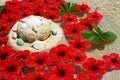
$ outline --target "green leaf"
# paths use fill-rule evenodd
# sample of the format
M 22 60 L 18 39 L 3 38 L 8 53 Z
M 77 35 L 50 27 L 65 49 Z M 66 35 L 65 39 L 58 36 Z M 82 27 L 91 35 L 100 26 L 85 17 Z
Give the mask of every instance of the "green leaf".
M 60 7 L 62 11 L 66 11 L 66 10 L 64 6 L 64 4 L 60 4 L 59 7 Z
M 2 12 L 5 7 L 5 5 L 1 6 L 0 7 L 0 15 Z
M 102 39 L 106 41 L 114 41 L 117 37 L 115 34 L 109 31 L 108 32 L 104 32 L 102 35 Z
M 70 10 L 70 11 L 74 11 L 76 9 L 77 3 L 72 3 Z
M 70 11 L 71 14 L 78 14 L 80 12 L 75 10 L 74 11 Z
M 62 14 L 69 13 L 74 14 L 78 14 L 78 12 L 79 11 L 75 10 L 77 3 L 73 3 L 67 2 L 63 4 L 60 4 L 59 6 L 61 9 L 62 10 L 58 13 Z
M 94 43 L 99 43 L 101 41 L 100 37 L 96 34 L 92 35 L 88 38 L 88 40 L 89 42 Z
M 70 6 L 70 2 L 66 2 L 64 5 L 65 8 L 67 12 L 69 12 Z
M 99 35 L 98 35 L 93 31 L 89 30 L 85 30 L 81 32 L 83 38 L 87 39 L 89 42 L 96 43 L 100 42 L 100 40 L 101 40 Z
M 102 30 L 97 26 L 92 25 L 92 26 L 94 29 L 98 34 L 102 34 Z
M 62 15 L 66 13 L 66 11 L 60 11 L 60 12 L 58 13 Z
M 87 39 L 91 36 L 96 34 L 93 32 L 94 31 L 89 30 L 85 30 L 81 32 L 83 38 Z

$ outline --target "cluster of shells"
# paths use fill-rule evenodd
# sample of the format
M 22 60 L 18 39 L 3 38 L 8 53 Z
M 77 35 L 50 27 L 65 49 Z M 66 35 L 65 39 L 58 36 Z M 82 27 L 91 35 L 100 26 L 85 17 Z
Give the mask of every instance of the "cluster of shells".
M 32 48 L 36 49 L 33 51 L 40 50 L 41 50 L 43 47 L 44 49 L 46 44 L 46 48 L 50 48 L 50 46 L 53 47 L 59 43 L 68 44 L 65 42 L 67 42 L 64 36 L 64 34 L 62 28 L 57 24 L 53 22 L 52 21 L 39 16 L 30 16 L 28 17 L 27 17 L 18 21 L 13 27 L 10 32 L 8 36 L 9 36 L 9 44 L 15 48 L 17 50 L 22 50 L 27 49 L 31 50 L 31 48 Z M 50 45 L 55 44 L 52 46 Z

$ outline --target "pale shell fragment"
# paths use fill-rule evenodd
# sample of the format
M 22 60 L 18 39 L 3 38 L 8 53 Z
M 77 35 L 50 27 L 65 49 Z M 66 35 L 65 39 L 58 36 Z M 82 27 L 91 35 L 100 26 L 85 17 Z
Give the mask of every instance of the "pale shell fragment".
M 17 34 L 15 33 L 13 33 L 12 36 L 13 39 L 16 39 L 17 38 Z
M 31 17 L 26 21 L 25 22 L 29 27 L 38 26 L 42 24 L 42 21 L 41 21 L 37 18 L 33 16 L 29 16 Z
M 40 41 L 36 41 L 33 43 L 33 47 L 38 50 L 44 47 L 45 43 L 45 42 Z

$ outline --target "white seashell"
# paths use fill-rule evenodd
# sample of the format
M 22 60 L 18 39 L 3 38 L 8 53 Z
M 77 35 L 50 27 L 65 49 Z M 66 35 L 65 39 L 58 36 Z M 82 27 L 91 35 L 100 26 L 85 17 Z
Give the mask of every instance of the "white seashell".
M 42 24 L 42 21 L 41 21 L 37 18 L 34 16 L 30 16 L 30 17 L 25 23 L 30 27 L 34 26 L 38 26 Z
M 44 47 L 45 43 L 45 42 L 40 41 L 36 41 L 33 43 L 33 47 L 38 50 Z
M 22 29 L 28 28 L 26 27 L 28 26 L 24 23 L 23 23 L 20 25 Z
M 13 39 L 16 39 L 17 38 L 17 34 L 15 33 L 13 33 L 12 36 Z

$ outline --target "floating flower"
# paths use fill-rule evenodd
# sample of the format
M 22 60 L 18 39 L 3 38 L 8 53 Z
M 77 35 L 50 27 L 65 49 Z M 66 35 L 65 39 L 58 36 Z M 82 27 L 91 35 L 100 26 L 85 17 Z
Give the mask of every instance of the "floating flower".
M 71 25 L 64 26 L 64 32 L 66 36 L 80 36 L 80 32 L 81 30 L 79 26 L 80 25 L 75 24 L 71 24 Z
M 73 65 L 69 64 L 59 64 L 56 66 L 51 66 L 49 69 L 49 74 L 51 74 L 50 78 L 47 80 L 73 80 L 74 76 L 73 75 L 74 69 Z
M 33 11 L 33 15 L 40 16 L 44 15 L 46 13 L 43 11 L 44 10 L 38 9 Z
M 16 4 L 18 5 L 17 8 L 20 12 L 21 11 L 30 10 L 32 5 L 31 4 L 27 5 L 29 3 L 27 2 L 23 2 L 25 3 Z
M 53 61 L 61 61 L 59 60 L 65 61 L 65 62 L 70 60 L 70 52 L 68 51 L 70 51 L 68 47 L 66 45 L 62 44 L 59 45 L 55 47 L 50 50 L 50 54 Z
M 54 13 L 55 11 L 55 13 L 59 11 L 61 9 L 57 6 L 59 5 L 53 4 L 55 5 L 48 5 L 47 9 L 45 9 Z
M 93 58 L 88 58 L 87 61 L 82 64 L 83 68 L 89 73 L 87 74 L 94 75 L 104 75 L 106 71 L 105 71 L 104 67 L 105 65 L 104 61 L 100 60 L 96 60 Z
M 54 15 L 52 12 L 48 12 L 43 15 L 43 16 L 48 19 L 55 20 L 59 19 L 59 17 L 58 13 L 54 13 Z
M 3 27 L 4 25 L 7 29 L 7 27 L 10 28 L 13 26 L 18 19 L 19 18 L 14 15 L 16 14 L 11 14 L 13 13 L 6 15 L 3 17 L 2 16 L 2 21 Z
M 38 10 L 44 11 L 47 7 L 45 3 L 41 0 L 42 1 L 38 2 L 36 6 Z
M 11 46 L 0 46 L 0 65 L 2 62 L 2 64 L 7 61 L 10 57 L 14 56 L 16 53 L 12 48 Z
M 87 58 L 87 56 L 85 54 L 78 51 L 74 52 L 73 51 L 71 55 L 72 61 L 75 65 L 76 64 L 80 64 L 86 60 Z
M 5 72 L 1 71 L 0 72 L 0 80 L 8 80 L 8 77 Z
M 46 66 L 52 63 L 51 60 L 51 58 L 50 58 L 48 53 L 46 52 L 39 53 L 35 52 L 37 53 L 32 53 L 32 54 L 26 61 L 26 65 L 29 67 L 35 67 L 37 71 L 38 70 L 43 70 L 47 67 Z
M 109 55 L 104 55 L 103 58 L 104 62 L 105 60 L 106 66 L 110 69 L 120 69 L 120 58 L 118 54 L 116 53 L 112 53 Z
M 8 37 L 6 36 L 4 37 L 0 37 L 0 45 L 7 44 L 8 40 Z
M 92 29 L 92 25 L 95 25 L 94 20 L 85 19 L 81 19 L 79 23 L 79 24 L 83 29 L 84 30 L 91 30 Z
M 86 4 L 81 4 L 83 5 L 78 5 L 76 6 L 76 10 L 77 10 L 84 13 L 89 11 L 90 9 L 90 7 Z
M 17 61 L 24 62 L 26 62 L 26 58 L 27 60 L 30 56 L 30 51 L 28 50 L 24 50 L 26 51 L 18 51 L 16 55 L 15 56 Z
M 17 61 L 13 58 L 9 58 L 8 61 L 5 62 L 3 66 L 3 64 L 0 64 L 1 68 L 0 67 L 1 71 L 2 71 L 6 73 L 8 75 L 20 75 L 21 74 L 21 70 L 23 66 L 23 64 Z
M 10 29 L 9 27 L 5 27 L 4 25 L 0 25 L 0 36 L 5 36 L 9 33 Z
M 23 80 L 21 75 L 15 74 L 7 74 L 6 72 L 0 71 L 0 80 Z
M 100 21 L 103 17 L 104 16 L 97 12 L 91 12 L 93 13 L 88 13 L 88 19 L 91 19 L 95 21 Z
M 65 2 L 65 0 L 52 0 L 59 5 L 60 4 L 66 3 Z
M 33 14 L 28 10 L 23 10 L 25 11 L 21 11 L 18 15 L 20 15 L 21 18 L 24 18 L 29 16 Z
M 72 24 L 77 22 L 78 20 L 76 15 L 66 14 L 64 14 L 61 19 L 62 19 L 62 21 L 66 24 Z
M 29 73 L 24 76 L 23 80 L 49 80 L 49 77 L 45 74 L 47 73 L 41 72 L 36 74 L 34 73 Z
M 90 47 L 90 43 L 84 39 L 82 38 L 77 38 L 74 40 L 69 41 L 70 47 L 71 49 L 76 50 L 83 52 L 84 52 Z
M 8 1 L 7 0 L 6 5 L 10 7 L 10 6 L 13 7 L 11 6 L 15 6 L 21 1 L 17 0 L 11 0 L 13 1 Z

